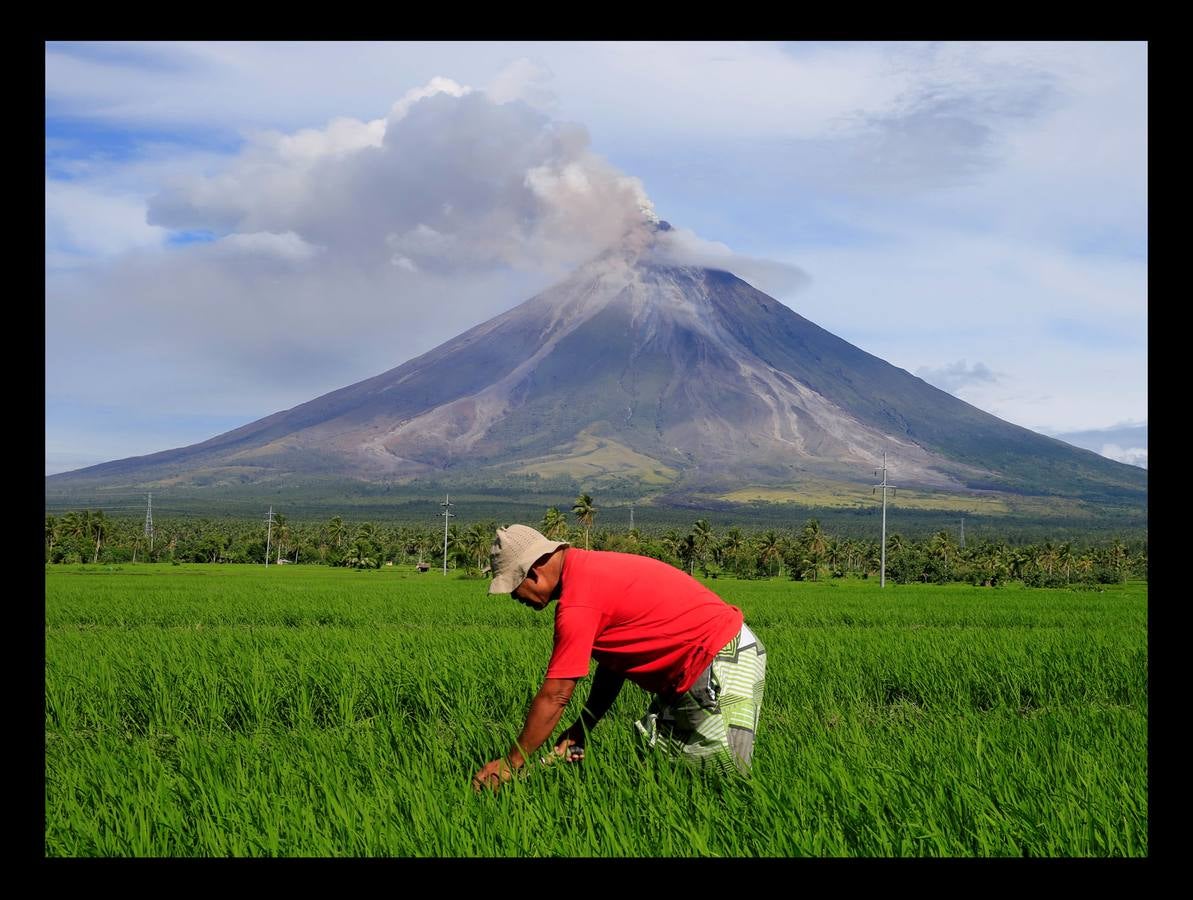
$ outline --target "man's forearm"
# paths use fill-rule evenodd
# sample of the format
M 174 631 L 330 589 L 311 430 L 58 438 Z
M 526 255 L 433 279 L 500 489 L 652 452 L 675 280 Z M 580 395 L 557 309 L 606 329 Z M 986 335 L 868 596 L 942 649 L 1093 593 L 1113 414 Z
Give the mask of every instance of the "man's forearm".
M 574 680 L 564 685 L 552 684 L 550 681 L 542 687 L 531 703 L 524 728 L 508 755 L 509 764 L 515 768 L 520 768 L 525 762 L 527 756 L 535 751 L 552 733 L 558 724 L 569 701 L 574 684 Z
M 572 728 L 579 726 L 591 730 L 609 709 L 620 692 L 625 680 L 623 676 L 603 666 L 598 666 L 592 687 L 586 700 L 580 717 Z

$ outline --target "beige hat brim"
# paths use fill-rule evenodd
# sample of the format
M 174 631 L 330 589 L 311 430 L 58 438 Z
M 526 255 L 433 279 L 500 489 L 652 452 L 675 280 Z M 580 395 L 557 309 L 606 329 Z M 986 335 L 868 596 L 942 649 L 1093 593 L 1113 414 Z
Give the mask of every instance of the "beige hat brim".
M 553 553 L 559 548 L 572 546 L 567 542 L 544 539 L 528 545 L 512 567 L 498 573 L 491 581 L 488 594 L 508 594 L 515 590 L 525 578 L 527 573 L 537 560 Z

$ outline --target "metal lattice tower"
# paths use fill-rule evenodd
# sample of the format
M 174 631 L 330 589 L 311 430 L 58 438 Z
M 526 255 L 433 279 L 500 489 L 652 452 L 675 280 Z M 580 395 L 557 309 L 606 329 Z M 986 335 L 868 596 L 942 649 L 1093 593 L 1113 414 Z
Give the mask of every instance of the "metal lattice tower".
M 152 505 L 151 500 L 152 496 L 150 492 L 147 496 L 147 510 L 144 528 L 145 535 L 148 537 L 150 553 L 153 547 L 153 534 Z
M 447 571 L 448 524 L 448 519 L 456 516 L 450 512 L 450 508 L 453 504 L 450 503 L 450 495 L 445 493 L 445 501 L 440 505 L 444 510 L 444 528 L 443 573 L 446 577 Z
M 267 567 L 269 563 L 270 547 L 272 520 L 273 516 L 272 507 L 271 505 L 267 517 L 267 544 L 265 558 L 265 566 Z
M 882 480 L 874 489 L 881 487 L 883 491 L 882 524 L 881 553 L 880 587 L 885 587 L 886 534 L 886 505 L 888 488 L 894 492 L 895 487 L 887 482 L 887 453 L 883 453 Z M 875 470 L 876 478 L 879 470 Z

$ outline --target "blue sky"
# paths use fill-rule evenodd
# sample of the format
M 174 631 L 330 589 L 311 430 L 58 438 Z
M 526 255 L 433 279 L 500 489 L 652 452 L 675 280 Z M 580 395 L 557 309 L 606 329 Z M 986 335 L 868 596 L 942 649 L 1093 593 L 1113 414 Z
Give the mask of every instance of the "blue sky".
M 1142 43 L 707 43 L 70 43 L 46 45 L 46 474 L 194 443 L 391 368 L 546 288 L 602 245 L 623 217 L 648 207 L 684 232 L 689 243 L 822 327 L 1008 421 L 1071 440 L 1128 462 L 1147 465 L 1147 46 Z

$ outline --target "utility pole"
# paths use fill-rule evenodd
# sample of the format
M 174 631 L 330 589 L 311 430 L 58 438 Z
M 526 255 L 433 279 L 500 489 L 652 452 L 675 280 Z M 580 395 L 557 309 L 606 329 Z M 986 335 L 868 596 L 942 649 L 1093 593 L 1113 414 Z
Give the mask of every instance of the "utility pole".
M 888 487 L 893 491 L 896 487 L 887 483 L 887 455 L 884 450 L 882 472 L 882 480 L 874 489 L 881 487 L 883 491 L 882 524 L 881 554 L 880 587 L 885 588 L 886 533 L 886 500 Z M 877 478 L 878 469 L 874 473 Z
M 445 520 L 444 528 L 443 571 L 445 577 L 447 573 L 448 519 L 455 516 L 450 512 L 450 508 L 453 504 L 450 503 L 450 495 L 445 493 L 445 500 L 441 505 L 444 511 L 443 515 Z
M 267 545 L 265 557 L 265 565 L 267 568 L 269 561 L 272 518 L 273 514 L 272 510 L 272 506 L 270 506 L 267 521 Z
M 149 550 L 152 554 L 153 542 L 153 522 L 152 518 L 151 493 L 147 494 L 147 511 L 144 529 L 146 535 L 149 541 Z
M 632 531 L 634 528 L 634 523 L 633 504 L 631 503 L 629 508 L 630 514 L 630 530 Z

